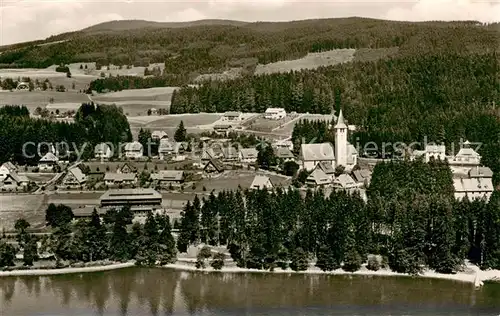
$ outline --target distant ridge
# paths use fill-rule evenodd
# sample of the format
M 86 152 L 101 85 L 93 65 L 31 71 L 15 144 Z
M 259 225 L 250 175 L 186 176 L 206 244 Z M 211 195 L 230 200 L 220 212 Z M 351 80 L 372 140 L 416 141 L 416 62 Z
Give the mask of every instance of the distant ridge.
M 87 33 L 95 33 L 113 31 L 122 31 L 149 28 L 182 28 L 196 26 L 212 26 L 216 25 L 229 26 L 242 26 L 248 24 L 249 22 L 231 20 L 215 19 L 205 19 L 201 20 L 184 22 L 159 22 L 143 20 L 118 20 L 105 22 L 82 29 L 80 32 Z

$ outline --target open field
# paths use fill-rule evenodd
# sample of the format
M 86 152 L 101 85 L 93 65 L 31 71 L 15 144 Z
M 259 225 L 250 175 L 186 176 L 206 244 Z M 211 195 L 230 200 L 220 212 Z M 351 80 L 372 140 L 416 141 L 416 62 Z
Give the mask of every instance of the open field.
M 287 60 L 263 65 L 261 64 L 257 65 L 255 72 L 256 75 L 263 74 L 267 74 L 283 72 L 298 71 L 302 69 L 314 69 L 323 66 L 329 66 L 352 61 L 354 58 L 355 49 L 338 49 L 316 53 L 310 53 L 302 58 L 294 60 Z
M 24 194 L 14 195 L 10 195 L 0 194 L 0 230 L 4 229 L 7 230 L 12 229 L 16 220 L 20 218 L 25 218 L 34 227 L 38 227 L 44 224 L 44 216 L 45 216 L 43 207 L 45 203 L 45 196 L 41 195 L 28 195 Z
M 209 113 L 204 113 L 200 114 L 183 114 L 163 116 L 147 116 L 127 117 L 132 130 L 137 130 L 141 128 L 147 128 L 151 130 L 161 130 L 166 132 L 172 136 L 170 132 L 175 130 L 182 120 L 185 127 L 191 132 L 199 126 L 214 124 L 223 114 Z
M 202 180 L 196 183 L 196 187 L 195 191 L 200 192 L 205 186 L 206 192 L 210 192 L 214 189 L 216 192 L 224 190 L 234 190 L 239 186 L 243 189 L 248 189 L 253 181 L 256 173 L 239 170 L 235 170 L 233 171 L 227 171 L 222 175 L 215 178 L 208 179 L 208 178 Z M 272 183 L 276 186 L 288 185 L 291 181 L 283 177 L 275 175 L 267 175 L 271 180 Z M 193 191 L 192 188 L 185 188 L 185 192 Z
M 284 124 L 283 127 L 276 129 L 272 131 L 274 133 L 286 135 L 290 136 L 292 134 L 295 124 L 301 120 L 313 120 L 330 121 L 333 119 L 333 115 L 311 114 L 304 114 L 292 121 L 287 124 Z
M 110 75 L 115 76 L 119 75 L 122 76 L 144 76 L 144 71 L 145 67 L 132 67 L 129 69 L 124 65 L 121 70 L 118 65 L 109 65 L 109 71 L 107 66 L 104 66 L 99 70 L 96 69 L 96 62 L 83 62 L 81 63 L 73 63 L 68 65 L 69 69 L 72 74 L 86 75 L 90 76 L 99 77 L 101 73 L 105 73 L 106 77 Z M 157 63 L 155 64 L 150 64 L 149 68 L 150 70 L 158 66 L 162 71 L 164 68 L 164 63 Z M 54 65 L 47 68 L 47 70 L 54 70 L 55 72 L 56 65 Z M 81 65 L 83 69 L 80 69 L 80 65 Z M 87 69 L 84 67 L 87 66 Z
M 271 132 L 275 129 L 287 123 L 300 116 L 299 114 L 295 115 L 289 115 L 285 119 L 279 120 L 275 120 L 267 119 L 262 115 L 248 122 L 243 124 L 247 130 L 250 130 L 264 132 Z
M 23 69 L 0 69 L 0 78 L 4 79 L 7 78 L 11 78 L 16 80 L 19 78 L 28 77 L 33 80 L 45 81 L 43 80 L 48 79 L 54 88 L 59 85 L 64 85 L 67 90 L 71 90 L 74 82 L 75 86 L 75 91 L 86 89 L 90 82 L 99 77 L 96 75 L 89 75 L 78 72 L 75 73 L 71 68 L 72 77 L 67 79 L 66 73 L 58 72 L 55 71 L 55 66 L 44 69 L 31 69 L 27 68 Z
M 55 104 L 59 103 L 68 104 L 66 103 L 76 104 L 80 104 L 84 102 L 89 102 L 88 98 L 85 94 L 74 92 L 39 91 L 15 91 L 11 92 L 7 91 L 0 91 L 0 106 L 5 105 L 26 105 L 30 110 L 40 106 L 41 107 L 48 105 L 50 100 L 53 99 Z
M 159 88 L 139 89 L 125 90 L 94 95 L 96 99 L 102 99 L 103 101 L 107 101 L 107 99 L 111 99 L 108 101 L 124 101 L 131 100 L 131 98 L 158 97 L 156 96 L 169 95 L 171 96 L 174 90 L 179 89 L 176 87 L 157 87 Z

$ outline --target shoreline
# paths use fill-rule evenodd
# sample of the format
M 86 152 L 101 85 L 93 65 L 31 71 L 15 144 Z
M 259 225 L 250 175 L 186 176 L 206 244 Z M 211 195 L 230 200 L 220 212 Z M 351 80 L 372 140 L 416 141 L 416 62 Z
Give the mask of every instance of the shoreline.
M 477 266 L 471 265 L 466 266 L 467 269 L 472 270 L 471 273 L 463 272 L 459 272 L 455 274 L 448 274 L 438 273 L 431 270 L 426 270 L 421 274 L 414 276 L 408 274 L 395 272 L 387 269 L 381 269 L 377 271 L 372 271 L 363 266 L 360 270 L 353 272 L 347 272 L 341 269 L 330 271 L 324 271 L 311 265 L 307 270 L 296 272 L 290 269 L 284 270 L 276 267 L 274 271 L 232 267 L 224 267 L 220 270 L 216 270 L 209 266 L 204 269 L 198 269 L 194 266 L 183 263 L 175 263 L 163 266 L 162 268 L 172 269 L 180 271 L 218 273 L 257 273 L 282 274 L 324 275 L 343 276 L 349 275 L 360 276 L 387 277 L 412 277 L 417 278 L 440 279 L 474 284 L 476 288 L 483 286 L 485 282 L 492 281 L 500 282 L 500 270 L 490 270 L 482 271 Z
M 0 271 L 0 277 L 15 276 L 34 276 L 57 275 L 79 273 L 100 272 L 132 267 L 135 266 L 135 262 L 127 262 L 125 263 L 117 263 L 106 265 L 97 266 L 89 267 L 77 267 L 46 269 L 17 270 L 7 271 Z
M 278 274 L 326 275 L 341 276 L 360 276 L 383 277 L 408 277 L 417 278 L 440 279 L 474 284 L 476 288 L 483 286 L 485 282 L 500 282 L 500 270 L 488 270 L 482 271 L 477 266 L 471 265 L 465 265 L 469 272 L 459 272 L 455 274 L 444 274 L 435 272 L 431 270 L 426 270 L 421 274 L 414 276 L 407 274 L 395 272 L 387 269 L 381 269 L 377 271 L 372 271 L 363 266 L 360 270 L 353 272 L 347 272 L 341 269 L 330 271 L 324 271 L 314 266 L 310 266 L 307 270 L 296 272 L 290 269 L 284 270 L 277 268 L 273 271 L 234 267 L 224 267 L 220 270 L 216 270 L 209 266 L 204 269 L 198 269 L 191 264 L 176 262 L 178 263 L 168 264 L 158 268 L 174 269 L 172 270 L 191 272 L 222 273 L 255 273 Z M 135 262 L 127 262 L 125 263 L 115 263 L 107 265 L 88 267 L 76 267 L 64 268 L 20 270 L 6 271 L 0 271 L 0 277 L 17 276 L 39 276 L 100 272 L 135 267 Z

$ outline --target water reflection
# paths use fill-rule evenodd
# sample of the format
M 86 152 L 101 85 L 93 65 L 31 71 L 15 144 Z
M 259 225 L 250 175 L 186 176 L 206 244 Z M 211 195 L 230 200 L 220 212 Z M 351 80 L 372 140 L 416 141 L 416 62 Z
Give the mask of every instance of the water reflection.
M 132 268 L 120 270 L 87 274 L 76 274 L 55 276 L 11 277 L 0 279 L 0 315 L 77 315 L 81 314 L 104 315 L 232 315 L 239 314 L 256 315 L 326 315 L 352 313 L 376 315 L 422 313 L 438 315 L 458 314 L 462 315 L 479 314 L 489 315 L 500 312 L 500 286 L 488 285 L 477 291 L 470 284 L 431 279 L 363 277 L 287 274 L 266 275 L 262 274 L 234 274 L 177 272 L 167 269 L 148 269 Z

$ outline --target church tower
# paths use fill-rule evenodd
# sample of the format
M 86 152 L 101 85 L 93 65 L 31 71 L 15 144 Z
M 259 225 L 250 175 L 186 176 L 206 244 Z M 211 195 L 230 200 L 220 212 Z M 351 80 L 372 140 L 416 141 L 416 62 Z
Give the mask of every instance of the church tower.
M 336 166 L 347 166 L 347 149 L 348 145 L 347 140 L 347 132 L 348 128 L 344 121 L 342 110 L 340 110 L 337 121 L 336 125 L 334 126 L 335 134 L 335 152 Z

